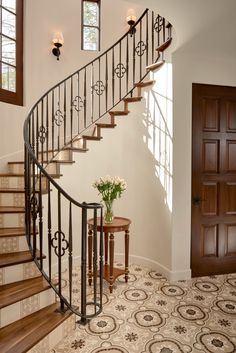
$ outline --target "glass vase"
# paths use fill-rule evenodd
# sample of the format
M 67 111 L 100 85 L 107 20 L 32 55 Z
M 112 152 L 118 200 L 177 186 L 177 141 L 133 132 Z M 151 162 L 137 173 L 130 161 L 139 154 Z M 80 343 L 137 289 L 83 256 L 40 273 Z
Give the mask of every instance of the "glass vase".
M 113 213 L 113 201 L 115 200 L 111 200 L 107 201 L 104 201 L 105 208 L 104 211 L 104 223 L 109 224 L 111 224 L 113 221 L 114 216 Z

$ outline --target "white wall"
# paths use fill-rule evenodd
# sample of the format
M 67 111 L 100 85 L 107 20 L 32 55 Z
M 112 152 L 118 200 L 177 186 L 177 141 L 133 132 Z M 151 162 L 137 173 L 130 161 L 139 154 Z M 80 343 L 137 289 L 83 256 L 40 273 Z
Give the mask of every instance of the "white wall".
M 173 206 L 172 229 L 172 279 L 190 277 L 191 220 L 191 149 L 192 89 L 192 83 L 201 83 L 236 86 L 236 68 L 235 64 L 236 48 L 234 44 L 236 36 L 235 20 L 236 2 L 232 0 L 223 1 L 219 0 L 178 0 L 129 0 L 133 3 L 144 4 L 151 9 L 155 9 L 168 19 L 174 26 L 177 39 L 174 46 L 174 52 L 172 57 L 173 69 L 173 118 L 174 124 L 173 155 Z
M 18 156 L 16 153 L 23 150 L 23 123 L 30 108 L 45 91 L 71 73 L 78 69 L 98 55 L 96 52 L 81 51 L 81 7 L 81 1 L 75 0 L 65 1 L 67 0 L 43 0 L 39 1 L 25 0 L 24 19 L 24 107 L 15 106 L 0 102 L 0 116 L 1 120 L 0 143 L 0 170 L 4 170 L 7 160 L 15 160 Z M 138 17 L 143 11 L 144 7 L 139 5 L 131 4 L 123 0 L 116 4 L 115 16 L 111 16 L 114 12 L 114 4 L 109 0 L 102 0 L 102 29 L 101 52 L 109 47 L 127 31 L 128 27 L 126 20 L 127 15 L 133 11 Z M 62 31 L 65 42 L 63 47 L 60 61 L 56 61 L 56 58 L 52 55 L 51 51 L 53 47 L 52 42 L 54 31 Z
M 172 136 L 173 132 L 172 109 L 172 64 L 166 64 L 155 76 L 156 83 L 151 90 L 143 91 L 144 100 L 129 105 L 130 115 L 115 118 L 117 125 L 115 129 L 102 129 L 103 139 L 98 142 L 88 141 L 89 150 L 86 154 L 74 153 L 75 164 L 71 167 L 66 166 L 62 168 L 63 177 L 59 181 L 60 185 L 77 200 L 89 202 L 101 202 L 101 197 L 92 186 L 93 182 L 100 177 L 108 175 L 122 177 L 127 181 L 128 187 L 122 197 L 114 202 L 114 215 L 132 219 L 130 230 L 130 260 L 142 264 L 148 264 L 170 277 L 171 259 L 171 227 L 172 205 Z M 124 261 L 124 235 L 118 232 L 115 236 L 115 253 L 123 255 L 119 259 Z M 124 109 L 121 103 L 117 109 Z M 73 173 L 74 177 L 70 178 Z

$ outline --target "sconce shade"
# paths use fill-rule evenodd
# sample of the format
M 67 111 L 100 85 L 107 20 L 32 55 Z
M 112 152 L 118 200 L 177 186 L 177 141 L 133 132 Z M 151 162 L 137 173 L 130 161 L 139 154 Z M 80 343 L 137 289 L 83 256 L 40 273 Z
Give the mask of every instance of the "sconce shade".
M 61 47 L 64 43 L 64 39 L 63 36 L 61 32 L 58 32 L 54 34 L 53 39 L 53 43 L 54 45 L 59 44 L 60 44 Z
M 136 32 L 136 28 L 132 26 L 136 25 L 135 24 L 136 20 L 136 16 L 132 15 L 129 15 L 126 19 L 127 22 L 130 27 L 129 32 L 130 36 L 132 37 Z
M 63 36 L 61 32 L 58 32 L 54 34 L 53 40 L 52 40 L 55 47 L 52 50 L 53 56 L 54 54 L 57 58 L 58 61 L 59 59 L 59 57 L 61 53 L 60 54 L 60 50 L 59 48 L 64 44 L 64 40 Z
M 133 26 L 135 24 L 136 20 L 136 16 L 132 15 L 131 15 L 126 18 L 127 22 L 130 26 Z

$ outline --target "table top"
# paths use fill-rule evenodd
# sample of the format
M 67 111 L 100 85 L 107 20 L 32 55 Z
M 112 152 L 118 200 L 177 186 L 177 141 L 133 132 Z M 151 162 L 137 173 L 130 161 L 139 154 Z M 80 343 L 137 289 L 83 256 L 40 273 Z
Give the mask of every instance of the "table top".
M 123 231 L 128 230 L 131 223 L 131 220 L 127 218 L 121 217 L 114 217 L 113 222 L 108 224 L 103 222 L 103 229 L 104 233 L 113 232 L 119 232 Z M 94 219 L 92 218 L 87 221 L 89 229 L 92 230 L 94 226 Z M 97 218 L 97 230 L 100 231 L 100 224 L 101 218 Z

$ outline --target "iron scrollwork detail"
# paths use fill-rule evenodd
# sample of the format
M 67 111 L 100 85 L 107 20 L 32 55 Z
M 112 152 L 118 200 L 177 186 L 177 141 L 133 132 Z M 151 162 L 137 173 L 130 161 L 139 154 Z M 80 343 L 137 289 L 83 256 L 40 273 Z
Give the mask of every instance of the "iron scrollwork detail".
M 61 110 L 58 108 L 55 113 L 54 116 L 54 120 L 57 126 L 61 126 L 64 121 L 64 116 Z
M 51 245 L 54 249 L 55 254 L 59 257 L 60 257 L 64 256 L 65 252 L 68 248 L 69 247 L 69 243 L 65 238 L 65 234 L 61 231 L 57 231 L 54 233 L 54 237 L 51 240 Z
M 102 95 L 104 93 L 105 89 L 105 87 L 102 81 L 100 80 L 99 80 L 92 86 L 92 90 L 94 90 L 98 96 Z
M 38 198 L 37 199 L 36 195 L 32 195 L 30 199 L 30 207 L 31 213 L 33 220 L 36 220 L 37 218 L 37 214 L 39 213 L 39 209 Z
M 114 71 L 118 78 L 123 78 L 127 70 L 127 68 L 122 64 L 124 63 L 118 63 Z
M 161 32 L 163 25 L 163 16 L 162 18 L 159 14 L 156 18 L 154 25 L 154 28 L 157 33 Z
M 142 56 L 146 50 L 146 45 L 143 41 L 139 41 L 135 49 L 135 53 L 136 52 L 138 56 Z
M 81 111 L 84 107 L 84 102 L 81 97 L 82 96 L 76 96 L 72 102 L 72 107 L 74 107 L 77 112 Z
M 42 125 L 42 127 L 41 125 L 38 131 L 38 138 L 41 143 L 44 144 L 45 141 L 47 136 L 47 132 L 46 128 Z

